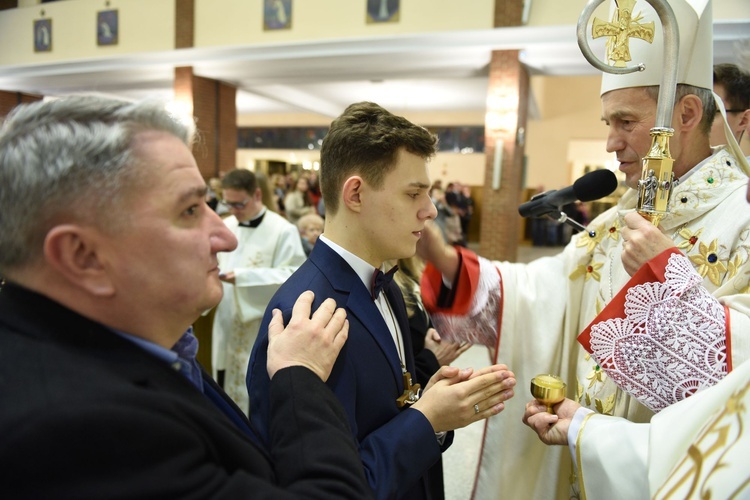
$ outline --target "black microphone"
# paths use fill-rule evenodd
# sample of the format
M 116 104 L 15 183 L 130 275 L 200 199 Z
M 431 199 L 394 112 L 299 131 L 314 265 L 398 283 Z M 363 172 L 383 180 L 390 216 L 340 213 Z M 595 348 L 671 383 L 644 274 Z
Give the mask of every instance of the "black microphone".
M 562 206 L 578 200 L 584 202 L 596 200 L 610 194 L 617 188 L 618 182 L 614 173 L 605 169 L 600 169 L 589 172 L 575 181 L 573 185 L 559 190 L 552 190 L 536 195 L 529 201 L 520 205 L 519 210 L 520 215 L 524 217 L 539 217 L 549 214 L 559 214 Z

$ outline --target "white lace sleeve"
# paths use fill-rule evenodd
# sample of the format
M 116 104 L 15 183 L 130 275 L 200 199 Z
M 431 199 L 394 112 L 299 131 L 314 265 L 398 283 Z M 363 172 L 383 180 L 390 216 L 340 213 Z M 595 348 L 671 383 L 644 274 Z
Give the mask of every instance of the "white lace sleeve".
M 727 373 L 725 308 L 702 285 L 702 279 L 685 256 L 674 254 L 668 259 L 664 282 L 651 282 L 634 286 L 627 293 L 625 301 L 625 318 L 612 319 L 595 324 L 591 329 L 591 346 L 593 357 L 619 387 L 636 397 L 640 402 L 656 412 L 701 390 L 715 384 Z

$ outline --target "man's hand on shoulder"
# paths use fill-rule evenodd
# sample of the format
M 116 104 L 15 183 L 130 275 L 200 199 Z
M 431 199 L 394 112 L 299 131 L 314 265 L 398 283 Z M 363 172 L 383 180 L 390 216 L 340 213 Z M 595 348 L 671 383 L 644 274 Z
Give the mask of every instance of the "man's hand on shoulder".
M 303 292 L 295 303 L 289 324 L 284 328 L 282 314 L 280 310 L 274 308 L 268 330 L 269 339 L 267 369 L 270 379 L 277 371 L 290 366 L 304 366 L 326 381 L 341 350 L 348 337 L 349 325 L 344 308 L 337 308 L 334 299 L 326 299 L 311 317 L 314 295 L 312 291 Z

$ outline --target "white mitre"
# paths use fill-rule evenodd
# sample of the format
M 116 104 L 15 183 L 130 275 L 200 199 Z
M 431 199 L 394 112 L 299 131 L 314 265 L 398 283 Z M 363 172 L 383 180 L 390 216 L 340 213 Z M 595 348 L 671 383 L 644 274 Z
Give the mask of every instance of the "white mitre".
M 678 68 L 677 82 L 704 88 L 711 90 L 713 86 L 713 45 L 712 32 L 713 28 L 711 0 L 668 0 L 677 21 L 679 31 Z M 664 66 L 664 32 L 661 20 L 652 6 L 645 0 L 619 0 L 621 6 L 633 3 L 631 20 L 645 26 L 653 21 L 654 35 L 652 44 L 639 38 L 630 38 L 628 42 L 631 59 L 627 66 L 635 66 L 640 63 L 645 64 L 645 70 L 623 75 L 605 73 L 602 79 L 601 94 L 618 89 L 645 86 L 661 85 Z M 612 1 L 611 16 L 615 14 L 617 7 Z

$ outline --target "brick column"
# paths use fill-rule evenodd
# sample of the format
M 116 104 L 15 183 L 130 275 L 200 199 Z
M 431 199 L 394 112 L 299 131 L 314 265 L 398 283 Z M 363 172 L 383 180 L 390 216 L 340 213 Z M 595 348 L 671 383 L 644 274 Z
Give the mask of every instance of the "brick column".
M 18 0 L 0 0 L 0 10 L 5 10 L 15 8 L 19 7 L 18 6 Z
M 225 172 L 236 167 L 237 133 L 236 88 L 223 82 L 194 75 L 191 67 L 180 67 L 175 69 L 174 89 L 176 102 L 180 104 L 183 111 L 194 116 L 199 134 L 198 139 L 192 150 L 201 173 L 205 179 L 219 176 L 220 172 Z
M 225 172 L 236 167 L 237 132 L 236 87 L 214 80 L 194 75 L 192 67 L 179 67 L 175 69 L 174 87 L 175 99 L 182 111 L 195 117 L 200 139 L 193 147 L 193 152 L 202 175 L 206 179 L 219 176 L 219 172 Z M 175 49 L 194 47 L 195 0 L 175 0 Z
M 195 0 L 175 0 L 175 49 L 186 48 L 192 48 L 194 45 L 194 21 L 195 11 L 194 6 Z
M 497 260 L 515 260 L 520 236 L 521 220 L 517 210 L 521 197 L 524 162 L 524 135 L 526 127 L 529 85 L 529 74 L 519 61 L 519 50 L 493 51 L 489 69 L 488 96 L 485 123 L 485 147 L 486 165 L 483 195 L 479 253 L 485 257 Z M 521 24 L 523 0 L 495 0 L 495 27 L 517 26 Z M 502 147 L 500 166 L 499 188 L 493 188 L 497 147 Z
M 26 94 L 18 92 L 14 92 L 0 91 L 0 120 L 8 114 L 15 107 L 20 104 L 38 101 L 44 98 L 41 96 Z

